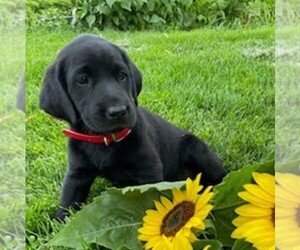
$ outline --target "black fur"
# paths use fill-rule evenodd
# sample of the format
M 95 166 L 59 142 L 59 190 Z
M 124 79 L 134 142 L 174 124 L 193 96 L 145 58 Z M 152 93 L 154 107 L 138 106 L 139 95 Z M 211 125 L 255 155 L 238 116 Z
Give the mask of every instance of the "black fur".
M 203 172 L 202 181 L 206 184 L 218 184 L 227 173 L 218 157 L 214 154 L 204 142 L 192 134 L 171 124 L 155 114 L 137 105 L 137 99 L 142 87 L 142 77 L 136 66 L 131 62 L 126 53 L 115 45 L 99 37 L 92 35 L 81 35 L 70 43 L 61 51 L 56 60 L 47 70 L 40 99 L 40 105 L 43 110 L 55 117 L 66 120 L 74 131 L 95 134 L 110 134 L 126 128 L 132 128 L 132 132 L 121 142 L 113 143 L 108 146 L 88 143 L 71 139 L 69 141 L 69 169 L 65 177 L 61 201 L 61 207 L 66 208 L 74 207 L 86 201 L 90 187 L 97 176 L 105 177 L 116 186 L 120 187 L 165 181 L 174 181 L 183 180 L 189 177 L 194 178 L 199 172 Z M 55 217 L 62 219 L 67 214 L 60 208 Z M 123 108 L 123 113 L 111 114 L 111 110 L 118 110 Z

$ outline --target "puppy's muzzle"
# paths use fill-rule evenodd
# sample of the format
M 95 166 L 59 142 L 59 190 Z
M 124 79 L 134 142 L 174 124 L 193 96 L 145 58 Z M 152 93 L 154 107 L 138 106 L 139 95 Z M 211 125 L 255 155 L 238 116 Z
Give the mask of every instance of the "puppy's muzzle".
M 108 108 L 107 110 L 107 114 L 109 118 L 115 120 L 119 120 L 123 118 L 127 115 L 128 111 L 128 108 L 126 106 L 122 105 L 118 106 L 113 106 Z

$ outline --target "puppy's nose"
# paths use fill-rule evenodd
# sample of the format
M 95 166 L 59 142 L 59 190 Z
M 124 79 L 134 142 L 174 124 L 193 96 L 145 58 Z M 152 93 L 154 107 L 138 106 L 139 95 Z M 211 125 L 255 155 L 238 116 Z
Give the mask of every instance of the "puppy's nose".
M 121 106 L 113 106 L 108 108 L 107 112 L 109 117 L 113 119 L 118 119 L 122 118 L 126 115 L 127 111 L 127 108 L 123 105 Z

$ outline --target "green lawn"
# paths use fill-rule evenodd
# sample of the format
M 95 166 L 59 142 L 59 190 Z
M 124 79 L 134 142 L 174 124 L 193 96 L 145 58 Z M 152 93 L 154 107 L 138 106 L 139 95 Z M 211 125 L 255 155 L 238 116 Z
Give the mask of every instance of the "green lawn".
M 1 102 L 0 107 L 0 200 L 0 249 L 22 249 L 24 246 L 24 239 L 25 225 L 24 221 L 25 205 L 25 136 L 25 123 L 24 114 L 16 109 L 16 99 L 19 85 L 24 68 L 24 48 L 25 50 L 24 31 L 19 26 L 13 30 L 2 29 L 2 25 L 0 23 L 0 49 L 1 53 L 0 60 L 0 98 Z
M 186 32 L 161 33 L 157 32 L 125 32 L 104 31 L 101 35 L 123 47 L 142 72 L 144 80 L 144 84 L 139 103 L 173 123 L 189 130 L 208 142 L 223 160 L 227 169 L 236 170 L 250 163 L 263 161 L 274 149 L 274 27 L 266 27 L 253 30 L 228 30 L 224 29 L 212 30 L 208 29 Z M 72 31 L 64 31 L 50 32 L 39 30 L 27 32 L 27 121 L 26 125 L 27 133 L 27 213 L 26 211 L 27 223 L 28 244 L 34 249 L 41 247 L 63 226 L 52 222 L 51 218 L 58 204 L 61 184 L 67 165 L 66 140 L 61 131 L 67 125 L 54 120 L 40 110 L 38 106 L 38 97 L 45 67 L 53 61 L 60 48 L 78 34 Z M 107 183 L 99 179 L 93 187 L 91 198 L 106 188 Z
M 276 31 L 276 48 L 277 52 L 276 65 L 276 162 L 277 171 L 290 171 L 300 173 L 300 165 L 298 165 L 300 149 L 299 136 L 294 136 L 300 134 L 300 128 L 299 124 L 300 118 L 299 108 L 300 100 L 299 84 L 300 74 L 299 62 L 300 58 L 300 52 L 299 48 L 300 44 L 299 38 L 300 34 L 299 24 L 294 27 L 285 27 L 287 26 L 279 27 Z

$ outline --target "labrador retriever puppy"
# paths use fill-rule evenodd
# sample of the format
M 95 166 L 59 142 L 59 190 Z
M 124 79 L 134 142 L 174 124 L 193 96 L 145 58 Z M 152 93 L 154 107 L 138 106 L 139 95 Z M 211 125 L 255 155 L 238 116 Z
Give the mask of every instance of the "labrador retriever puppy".
M 227 173 L 219 159 L 204 142 L 191 133 L 173 125 L 157 115 L 138 105 L 138 96 L 142 88 L 142 77 L 140 72 L 123 50 L 106 40 L 94 35 L 85 34 L 79 36 L 62 49 L 54 63 L 47 68 L 40 97 L 40 106 L 44 111 L 57 118 L 67 121 L 71 127 L 63 132 L 70 137 L 68 146 L 69 168 L 64 180 L 60 207 L 56 214 L 56 219 L 63 219 L 67 214 L 65 208 L 77 208 L 86 200 L 91 186 L 97 176 L 106 178 L 117 187 L 121 187 L 166 181 L 174 181 L 183 180 L 189 177 L 193 178 L 202 171 L 202 181 L 206 184 L 218 184 Z

